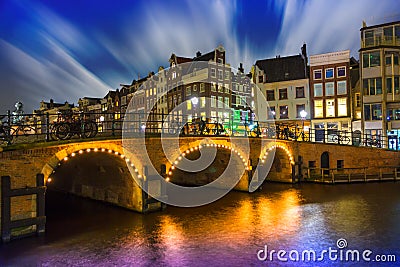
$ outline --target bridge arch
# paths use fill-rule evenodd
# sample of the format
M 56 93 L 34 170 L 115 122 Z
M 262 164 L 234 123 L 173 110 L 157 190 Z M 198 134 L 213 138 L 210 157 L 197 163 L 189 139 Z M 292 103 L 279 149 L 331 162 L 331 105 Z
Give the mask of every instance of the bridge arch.
M 237 155 L 243 165 L 244 170 L 249 170 L 249 157 L 247 153 L 243 153 L 242 150 L 235 147 L 231 143 L 226 140 L 213 140 L 213 142 L 194 142 L 186 146 L 182 146 L 182 151 L 169 166 L 166 176 L 165 181 L 170 182 L 173 175 L 176 170 L 179 169 L 179 164 L 181 160 L 189 155 L 198 151 L 203 148 L 210 147 L 223 150 L 228 151 Z M 243 177 L 241 177 L 241 181 L 238 182 L 245 184 L 242 180 Z M 246 187 L 242 185 L 237 185 L 240 187 Z
M 106 144 L 102 143 L 97 144 L 95 143 L 79 143 L 67 147 L 57 152 L 49 159 L 47 161 L 42 168 L 41 172 L 44 176 L 45 183 L 51 182 L 51 175 L 56 172 L 57 168 L 61 166 L 63 162 L 65 162 L 72 158 L 77 157 L 83 154 L 90 153 L 105 153 L 112 154 L 119 157 L 125 161 L 128 167 L 136 176 L 131 178 L 142 179 L 143 173 L 139 166 L 142 166 L 137 158 L 133 155 L 128 152 L 125 154 L 122 146 L 115 144 L 110 143 Z
M 279 143 L 277 142 L 275 143 L 271 143 L 267 144 L 267 145 L 260 154 L 259 159 L 262 163 L 264 163 L 268 157 L 271 152 L 275 149 L 277 151 L 278 149 L 284 151 L 291 165 L 295 165 L 293 153 L 290 148 L 283 143 Z

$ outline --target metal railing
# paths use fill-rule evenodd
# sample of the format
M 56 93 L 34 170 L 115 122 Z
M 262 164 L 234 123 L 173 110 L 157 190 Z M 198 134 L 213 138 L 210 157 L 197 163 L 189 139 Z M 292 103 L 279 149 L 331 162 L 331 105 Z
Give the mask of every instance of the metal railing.
M 397 181 L 400 177 L 400 166 L 387 166 L 383 167 L 369 167 L 347 168 L 324 168 L 302 167 L 305 174 L 305 180 L 310 181 L 326 183 L 343 183 L 360 182 L 383 181 Z
M 126 118 L 119 112 L 92 112 L 86 113 L 82 112 L 65 114 L 61 113 L 53 114 L 25 114 L 17 118 L 9 112 L 5 115 L 0 115 L 0 145 L 8 145 L 16 143 L 26 143 L 42 141 L 64 140 L 74 138 L 88 138 L 121 136 L 122 132 L 135 134 L 158 135 L 162 134 L 199 135 L 226 136 L 238 136 L 272 138 L 291 141 L 335 144 L 381 148 L 394 148 L 400 150 L 400 137 L 392 136 L 376 135 L 362 134 L 358 132 L 342 131 L 335 129 L 309 129 L 305 131 L 303 127 L 295 126 L 285 126 L 273 123 L 262 123 L 248 119 L 235 120 L 231 118 L 211 118 L 205 119 L 182 115 L 169 115 L 161 113 L 151 113 L 146 119 L 144 113 L 128 113 Z M 398 144 L 389 146 L 391 142 Z

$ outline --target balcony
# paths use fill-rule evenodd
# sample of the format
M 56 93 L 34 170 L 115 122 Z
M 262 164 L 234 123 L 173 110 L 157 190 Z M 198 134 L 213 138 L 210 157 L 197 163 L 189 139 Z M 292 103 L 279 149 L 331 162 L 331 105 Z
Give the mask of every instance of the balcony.
M 366 38 L 361 41 L 361 48 L 366 48 L 380 46 L 399 46 L 400 48 L 400 37 L 398 37 L 386 36 L 382 38 L 381 36 L 376 36 L 374 37 Z

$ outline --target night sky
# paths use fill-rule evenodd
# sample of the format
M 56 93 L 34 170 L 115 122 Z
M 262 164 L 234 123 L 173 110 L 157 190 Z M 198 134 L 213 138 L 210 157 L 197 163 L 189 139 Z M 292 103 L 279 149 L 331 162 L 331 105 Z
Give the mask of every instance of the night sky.
M 197 51 L 210 52 L 221 43 L 227 50 L 227 61 L 235 68 L 243 61 L 246 73 L 257 59 L 298 54 L 303 43 L 307 43 L 308 55 L 350 49 L 351 55 L 357 58 L 360 40 L 360 30 L 363 19 L 370 25 L 400 20 L 400 0 L 361 0 L 255 1 L 223 1 L 121 0 L 107 1 L 93 0 L 49 1 L 0 0 L 0 113 L 13 108 L 16 101 L 23 101 L 26 114 L 39 107 L 39 101 L 52 98 L 58 102 L 77 102 L 78 98 L 86 96 L 103 97 L 108 90 L 118 88 L 120 83 L 129 83 L 138 76 L 142 77 L 162 66 L 167 67 L 171 53 L 192 58 Z

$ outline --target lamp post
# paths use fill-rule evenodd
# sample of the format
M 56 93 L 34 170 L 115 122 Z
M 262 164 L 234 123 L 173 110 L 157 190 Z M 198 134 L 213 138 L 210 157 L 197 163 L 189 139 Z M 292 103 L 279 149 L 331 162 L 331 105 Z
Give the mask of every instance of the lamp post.
M 305 136 L 304 131 L 304 122 L 307 115 L 307 112 L 305 110 L 301 110 L 303 111 L 300 111 L 300 116 L 302 120 L 302 138 L 303 140 L 301 141 L 304 141 L 304 134 Z

